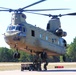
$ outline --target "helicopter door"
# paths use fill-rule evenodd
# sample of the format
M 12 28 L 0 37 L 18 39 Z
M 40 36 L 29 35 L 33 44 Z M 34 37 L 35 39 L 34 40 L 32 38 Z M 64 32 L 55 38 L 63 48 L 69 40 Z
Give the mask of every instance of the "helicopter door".
M 22 29 L 21 36 L 25 37 L 26 35 L 26 30 L 24 26 L 22 26 Z

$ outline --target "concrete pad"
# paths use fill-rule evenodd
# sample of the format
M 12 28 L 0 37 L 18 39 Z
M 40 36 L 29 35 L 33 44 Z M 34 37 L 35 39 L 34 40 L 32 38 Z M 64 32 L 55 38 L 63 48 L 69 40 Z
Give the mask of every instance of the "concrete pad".
M 57 69 L 59 70 L 54 69 L 56 70 L 52 69 L 54 70 L 42 71 L 22 71 L 18 70 L 8 71 L 0 71 L 0 75 L 76 75 L 76 69 L 59 69 L 61 70 Z

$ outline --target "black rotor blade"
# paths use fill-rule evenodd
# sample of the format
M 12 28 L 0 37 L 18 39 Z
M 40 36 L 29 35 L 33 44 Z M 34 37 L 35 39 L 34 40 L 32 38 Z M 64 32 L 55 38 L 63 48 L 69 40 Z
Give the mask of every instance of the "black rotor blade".
M 66 8 L 62 8 L 60 9 L 33 9 L 29 10 L 31 9 L 27 10 L 22 10 L 25 11 L 49 11 L 60 10 L 70 10 L 68 8 L 64 9 Z
M 9 8 L 4 7 L 0 7 L 1 8 L 0 11 L 9 11 L 7 12 L 17 11 L 17 10 Z
M 1 7 L 0 8 L 3 9 L 7 9 L 7 10 L 11 8 Z
M 40 15 L 48 16 L 51 17 L 53 15 L 49 14 L 45 14 L 39 13 L 29 12 L 25 12 L 28 13 Z
M 41 0 L 39 1 L 38 1 L 29 5 L 22 8 L 21 7 L 22 10 L 31 6 L 35 5 L 44 1 L 47 1 L 45 0 Z
M 74 13 L 63 14 L 62 16 L 71 15 L 73 16 L 76 15 L 76 12 Z
M 10 11 L 8 10 L 0 10 L 1 11 Z
M 3 11 L 12 12 L 13 11 L 17 11 L 12 9 L 7 9 L 5 10 L 0 10 L 0 12 Z

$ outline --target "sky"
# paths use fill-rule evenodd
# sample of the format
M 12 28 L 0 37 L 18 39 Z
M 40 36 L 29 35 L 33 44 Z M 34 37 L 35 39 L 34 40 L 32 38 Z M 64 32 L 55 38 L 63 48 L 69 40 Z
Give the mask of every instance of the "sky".
M 25 9 L 49 9 L 64 8 L 68 8 L 71 10 L 63 10 L 49 11 L 39 12 L 37 13 L 51 14 L 53 15 L 64 14 L 76 12 L 76 0 L 47 0 L 43 2 L 36 5 L 32 6 L 28 8 Z M 76 36 L 76 16 L 64 16 L 60 18 L 61 24 L 61 28 L 65 31 L 67 32 L 67 36 L 63 38 L 68 42 L 66 43 L 70 44 L 72 41 L 73 43 L 73 40 Z M 7 27 L 11 22 L 11 14 L 13 13 L 5 12 L 0 12 L 0 47 L 8 47 L 9 49 L 9 45 L 6 44 L 4 38 L 5 37 L 1 34 L 4 34 L 6 31 Z M 32 14 L 24 12 L 24 15 L 25 13 L 27 17 L 26 20 L 27 22 L 33 25 L 37 25 L 35 26 L 39 27 L 43 29 L 46 29 L 46 26 L 48 22 L 51 18 L 51 17 L 44 16 L 40 15 Z M 38 0 L 0 0 L 0 7 L 10 8 L 12 9 L 16 9 L 24 7 L 28 5 L 37 1 L 40 1 Z

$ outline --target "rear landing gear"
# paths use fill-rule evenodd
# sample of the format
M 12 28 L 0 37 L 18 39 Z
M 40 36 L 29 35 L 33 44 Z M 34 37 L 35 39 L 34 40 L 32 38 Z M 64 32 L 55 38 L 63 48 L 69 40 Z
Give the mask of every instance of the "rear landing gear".
M 41 71 L 42 70 L 41 65 L 41 63 L 45 62 L 43 63 L 45 63 L 43 69 L 44 67 L 45 72 L 47 69 L 48 62 L 47 53 L 45 52 L 36 52 L 36 55 L 33 56 L 33 64 L 21 64 L 21 71 L 25 70 L 34 71 Z
M 48 57 L 46 52 L 44 50 L 43 52 L 37 53 L 36 52 L 36 56 L 35 56 L 33 64 L 35 65 L 36 70 L 41 71 L 42 70 L 41 67 L 41 63 L 45 62 L 44 63 L 44 67 L 43 67 L 46 72 L 47 68 L 48 62 Z
M 66 58 L 64 54 L 63 57 L 63 61 L 66 62 Z

